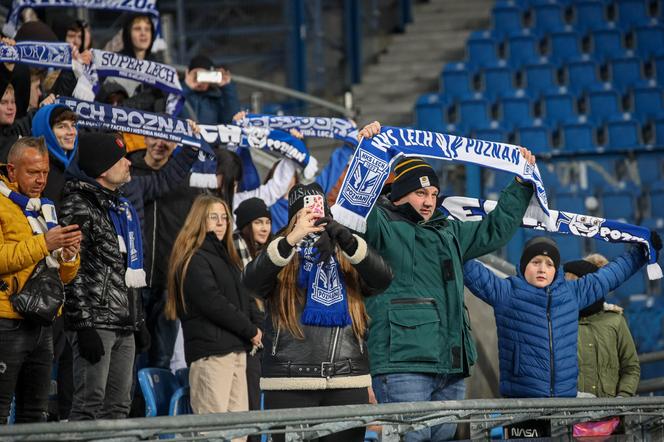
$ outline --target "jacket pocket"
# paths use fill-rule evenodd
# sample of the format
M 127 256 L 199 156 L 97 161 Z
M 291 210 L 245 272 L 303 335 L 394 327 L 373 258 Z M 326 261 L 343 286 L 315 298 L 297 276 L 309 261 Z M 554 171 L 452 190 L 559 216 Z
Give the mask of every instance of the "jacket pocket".
M 401 298 L 399 303 L 393 303 L 388 315 L 390 323 L 390 362 L 439 362 L 440 350 L 438 340 L 440 336 L 440 320 L 435 304 L 430 300 L 424 303 L 422 299 L 413 299 L 411 303 L 407 303 Z

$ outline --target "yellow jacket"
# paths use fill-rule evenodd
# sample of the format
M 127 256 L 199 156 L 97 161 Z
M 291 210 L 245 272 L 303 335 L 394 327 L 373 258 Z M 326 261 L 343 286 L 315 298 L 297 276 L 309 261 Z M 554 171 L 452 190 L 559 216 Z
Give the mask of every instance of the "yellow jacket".
M 22 208 L 0 193 L 0 278 L 4 283 L 0 282 L 0 318 L 22 319 L 14 310 L 9 299 L 10 295 L 20 291 L 30 276 L 36 264 L 49 255 L 44 234 L 34 235 Z M 60 259 L 60 275 L 63 282 L 67 283 L 74 278 L 79 268 L 80 259 L 78 255 L 75 260 L 70 262 L 64 262 Z M 17 184 L 9 182 L 4 176 L 0 175 L 0 179 L 13 191 L 17 191 Z

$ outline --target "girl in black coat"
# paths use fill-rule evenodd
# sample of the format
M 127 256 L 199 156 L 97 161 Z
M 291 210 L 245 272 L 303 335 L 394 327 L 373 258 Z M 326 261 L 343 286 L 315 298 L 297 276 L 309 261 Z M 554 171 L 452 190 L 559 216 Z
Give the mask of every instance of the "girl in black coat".
M 197 197 L 174 244 L 169 265 L 166 316 L 170 319 L 180 319 L 182 325 L 186 363 L 190 366 L 191 404 L 195 413 L 200 414 L 248 410 L 246 372 L 246 352 L 254 345 L 260 345 L 262 333 L 249 319 L 249 298 L 240 281 L 240 261 L 232 242 L 232 216 L 227 204 L 219 198 L 207 194 Z

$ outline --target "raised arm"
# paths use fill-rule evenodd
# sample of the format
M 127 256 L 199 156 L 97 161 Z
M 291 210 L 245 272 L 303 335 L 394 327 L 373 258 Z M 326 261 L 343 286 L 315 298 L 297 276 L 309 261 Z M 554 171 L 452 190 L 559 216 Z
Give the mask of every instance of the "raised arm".
M 233 199 L 233 211 L 244 200 L 255 197 L 262 199 L 269 208 L 274 204 L 288 192 L 291 181 L 297 170 L 297 164 L 291 160 L 287 159 L 282 159 L 276 168 L 272 178 L 266 183 L 255 189 L 236 193 Z
M 490 305 L 495 306 L 505 301 L 509 295 L 510 289 L 510 284 L 508 280 L 500 278 L 478 261 L 476 260 L 470 260 L 465 263 L 463 268 L 464 284 L 473 294 Z

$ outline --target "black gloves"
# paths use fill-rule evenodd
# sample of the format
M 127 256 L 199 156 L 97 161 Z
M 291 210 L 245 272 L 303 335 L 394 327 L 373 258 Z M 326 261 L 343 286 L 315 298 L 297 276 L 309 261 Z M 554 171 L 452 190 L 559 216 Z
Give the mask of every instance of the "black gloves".
M 317 248 L 318 254 L 318 262 L 324 262 L 328 261 L 331 256 L 335 253 L 336 243 L 330 236 L 327 231 L 321 231 L 319 239 L 312 245 Z
M 348 228 L 344 226 L 332 219 L 327 217 L 325 217 L 318 220 L 315 225 L 325 224 L 325 230 L 329 235 L 347 255 L 352 255 L 356 252 L 358 244 L 357 240 Z
M 77 333 L 79 352 L 81 356 L 93 365 L 100 361 L 101 358 L 105 353 L 102 341 L 99 335 L 95 329 L 89 328 L 78 330 Z
M 142 326 L 139 330 L 134 333 L 135 345 L 135 351 L 137 355 L 146 351 L 150 348 L 151 344 L 151 336 L 145 322 L 143 322 Z

